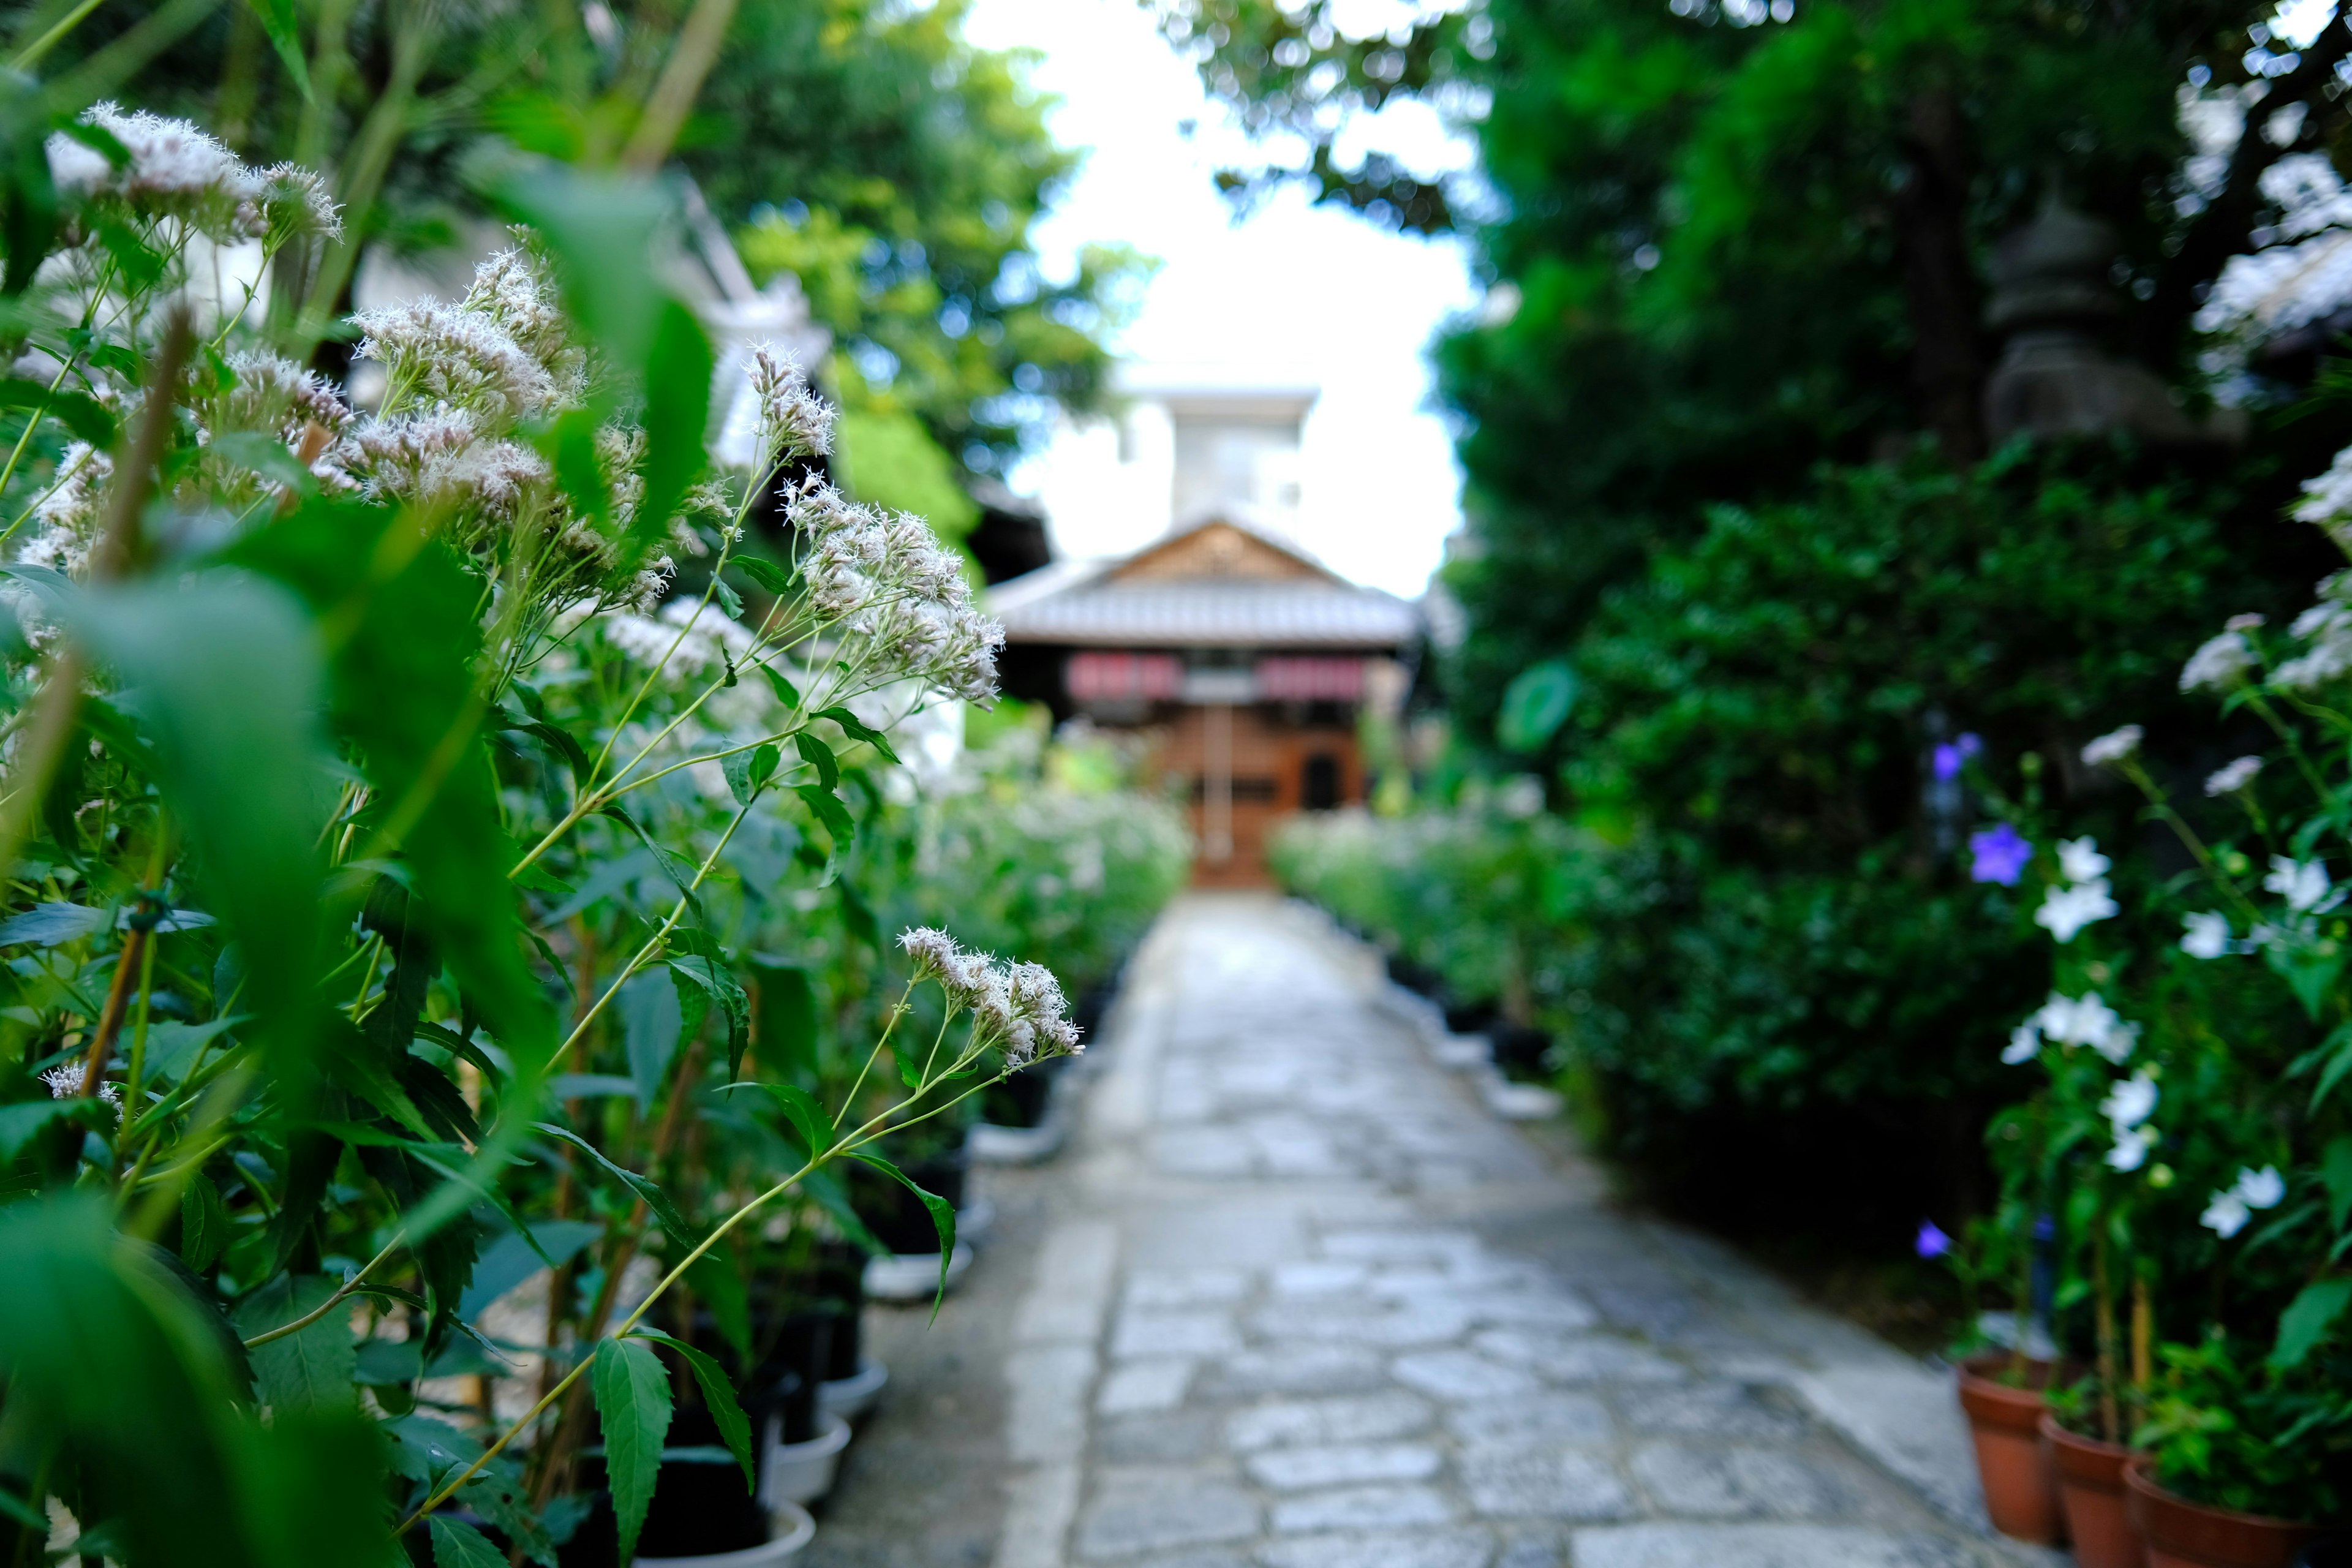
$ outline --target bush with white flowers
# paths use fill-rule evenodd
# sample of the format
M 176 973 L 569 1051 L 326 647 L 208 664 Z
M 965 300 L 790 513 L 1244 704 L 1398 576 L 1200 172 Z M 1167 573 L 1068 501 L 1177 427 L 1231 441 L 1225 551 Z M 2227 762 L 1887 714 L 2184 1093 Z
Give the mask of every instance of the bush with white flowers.
M 350 324 L 385 390 L 364 410 L 303 364 L 300 323 L 273 320 L 259 280 L 225 305 L 199 298 L 200 247 L 255 243 L 266 268 L 340 223 L 323 181 L 299 168 L 250 169 L 195 126 L 104 105 L 45 127 L 54 224 L 10 217 L 5 285 L 14 447 L 4 463 L 0 972 L 0 1531 L 131 1565 L 553 1562 L 560 1542 L 594 1529 L 628 1562 L 661 1471 L 688 1411 L 751 1482 L 758 1404 L 777 1384 L 773 1332 L 827 1247 L 872 1244 L 837 1168 L 914 1188 L 879 1145 L 1027 1064 L 1082 1048 L 1054 971 L 967 952 L 940 930 L 885 930 L 870 870 L 919 836 L 893 735 L 940 704 L 991 700 L 999 630 L 977 609 L 962 563 L 918 520 L 855 503 L 821 477 L 833 415 L 782 357 L 751 355 L 757 454 L 730 470 L 707 450 L 715 354 L 690 309 L 659 280 L 659 193 L 543 168 L 500 187 L 519 229 L 460 299 L 372 310 Z M 1068 879 L 1020 896 L 1098 910 L 1104 880 L 1182 847 L 1046 811 L 1020 830 Z M 1039 911 L 993 931 L 1092 972 L 1100 956 Z M 1130 931 L 1168 879 L 1116 889 Z M 955 873 L 975 900 L 1007 871 L 986 862 Z M 944 1270 L 954 1211 L 919 1191 L 939 1226 Z

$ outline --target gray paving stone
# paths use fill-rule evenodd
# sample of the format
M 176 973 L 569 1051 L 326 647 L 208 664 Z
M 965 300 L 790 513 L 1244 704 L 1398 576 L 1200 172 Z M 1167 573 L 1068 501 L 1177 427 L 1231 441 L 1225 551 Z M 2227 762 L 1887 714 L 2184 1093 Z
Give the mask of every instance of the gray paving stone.
M 1475 1349 L 1496 1361 L 1529 1367 L 1551 1381 L 1569 1384 L 1684 1382 L 1691 1375 L 1686 1368 L 1650 1349 L 1625 1339 L 1605 1334 L 1569 1334 L 1528 1328 L 1497 1328 L 1478 1332 L 1470 1342 Z
M 1112 1340 L 1111 1355 L 1117 1359 L 1217 1356 L 1240 1351 L 1242 1342 L 1227 1313 L 1203 1310 L 1130 1310 L 1121 1314 Z
M 1374 1392 L 1387 1386 L 1387 1371 L 1382 1356 L 1372 1351 L 1357 1347 L 1295 1344 L 1274 1350 L 1240 1352 L 1202 1367 L 1197 1388 L 1211 1396 L 1247 1396 L 1269 1394 L 1340 1394 Z
M 1370 1441 L 1403 1436 L 1419 1432 L 1430 1424 L 1433 1411 L 1427 1402 L 1408 1393 L 1393 1392 L 1375 1395 L 1265 1404 L 1232 1415 L 1226 1426 L 1226 1444 L 1235 1452 L 1247 1453 L 1280 1445 L 1311 1445 Z
M 1821 1466 L 1781 1449 L 1724 1447 L 1677 1442 L 1652 1444 L 1638 1450 L 1631 1458 L 1632 1472 L 1660 1510 L 1667 1513 L 1705 1517 L 1799 1519 L 1822 1518 L 1856 1511 L 1862 1500 L 1850 1485 Z
M 1270 1520 L 1276 1533 L 1301 1533 L 1322 1531 L 1365 1530 L 1443 1523 L 1453 1520 L 1454 1510 L 1435 1488 L 1414 1485 L 1369 1485 L 1339 1488 L 1286 1500 L 1274 1504 Z
M 1228 1303 L 1239 1300 L 1248 1293 L 1250 1279 L 1244 1270 L 1227 1268 L 1211 1268 L 1188 1270 L 1139 1269 L 1127 1281 L 1124 1298 L 1127 1308 L 1147 1310 Z
M 1465 1443 L 1537 1442 L 1594 1444 L 1607 1441 L 1614 1431 L 1606 1405 L 1591 1394 L 1547 1391 L 1534 1395 L 1465 1403 L 1447 1409 L 1446 1425 Z
M 1603 1456 L 1592 1452 L 1518 1447 L 1481 1446 L 1465 1449 L 1457 1457 L 1457 1466 L 1473 1508 L 1488 1517 L 1532 1517 L 1582 1521 L 1607 1521 L 1628 1517 L 1635 1511 L 1632 1490 Z
M 1076 1536 L 1079 1555 L 1093 1558 L 1114 1557 L 1173 1547 L 1245 1540 L 1259 1534 L 1260 1518 L 1257 1503 L 1243 1487 L 1181 1469 L 1122 1468 L 1109 1473 L 1100 1493 L 1082 1513 Z
M 1097 1409 L 1106 1415 L 1171 1409 L 1181 1403 L 1195 1364 L 1190 1359 L 1159 1358 L 1129 1362 L 1115 1368 L 1103 1381 L 1097 1397 Z
M 1260 1549 L 1257 1561 L 1265 1568 L 1486 1568 L 1495 1550 L 1492 1541 L 1482 1531 L 1457 1530 L 1415 1531 L 1347 1532 L 1310 1535 L 1278 1542 Z
M 1643 1523 L 1580 1530 L 1573 1537 L 1572 1568 L 1977 1568 L 1983 1559 L 1972 1550 L 1924 1534 L 1893 1533 L 1859 1528 L 1793 1524 L 1705 1525 L 1679 1523 Z
M 1641 1387 L 1618 1390 L 1614 1397 L 1628 1426 L 1638 1434 L 1694 1435 L 1724 1438 L 1795 1436 L 1806 1429 L 1803 1419 L 1793 1413 L 1759 1396 L 1758 1391 L 1738 1384 L 1708 1383 L 1682 1387 Z
M 1506 1539 L 1492 1568 L 1559 1568 L 1567 1549 L 1566 1542 L 1543 1536 Z
M 1340 1295 L 1362 1289 L 1370 1281 L 1371 1268 L 1364 1263 L 1318 1260 L 1291 1263 L 1279 1266 L 1273 1273 L 1270 1282 L 1273 1293 L 1278 1298 L 1316 1298 Z
M 1528 1372 L 1465 1350 L 1440 1350 L 1413 1352 L 1397 1357 L 1391 1364 L 1391 1374 L 1399 1383 L 1440 1399 L 1457 1402 L 1535 1395 L 1542 1384 Z
M 1222 1423 L 1216 1412 L 1205 1410 L 1171 1410 L 1103 1419 L 1096 1425 L 1093 1452 L 1098 1459 L 1115 1465 L 1182 1463 L 1209 1458 L 1218 1451 Z
M 1484 1247 L 1475 1232 L 1433 1229 L 1400 1230 L 1332 1232 L 1322 1237 L 1322 1249 L 1327 1257 L 1380 1263 L 1424 1263 L 1475 1258 Z
M 1425 1480 L 1436 1475 L 1444 1462 L 1437 1449 L 1423 1444 L 1391 1443 L 1383 1444 L 1348 1444 L 1270 1449 L 1252 1456 L 1244 1466 L 1251 1479 L 1271 1490 L 1292 1491 L 1351 1483 Z
M 1373 1345 L 1394 1349 L 1449 1343 L 1461 1338 L 1470 1329 L 1475 1315 L 1466 1304 L 1433 1306 L 1417 1302 L 1400 1307 L 1352 1300 L 1298 1300 L 1280 1299 L 1249 1314 L 1250 1331 L 1269 1339 Z

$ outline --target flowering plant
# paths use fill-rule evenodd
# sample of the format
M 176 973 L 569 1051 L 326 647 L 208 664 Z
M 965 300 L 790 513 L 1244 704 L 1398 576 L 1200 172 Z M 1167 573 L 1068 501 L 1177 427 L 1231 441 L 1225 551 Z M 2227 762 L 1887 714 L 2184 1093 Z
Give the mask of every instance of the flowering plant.
M 955 1215 L 876 1146 L 1031 1063 L 1080 1048 L 1059 982 L 1039 963 L 1001 963 L 919 928 L 889 952 L 856 878 L 859 837 L 898 775 L 893 736 L 941 703 L 989 700 L 998 634 L 924 524 L 852 503 L 817 475 L 831 416 L 786 362 L 758 349 L 734 409 L 712 409 L 715 354 L 694 313 L 657 280 L 658 191 L 545 170 L 500 191 L 526 228 L 459 300 L 373 311 L 353 323 L 386 388 L 372 410 L 267 346 L 258 277 L 224 309 L 197 298 L 204 246 L 318 237 L 338 220 L 319 180 L 295 169 L 250 170 L 194 126 L 102 106 L 56 123 L 45 152 L 60 217 L 37 256 L 12 226 L 5 285 L 22 426 L 0 480 L 15 557 L 0 573 L 6 606 L 0 1007 L 0 1365 L 9 1414 L 0 1528 L 45 1537 L 60 1509 L 79 1552 L 136 1564 L 390 1563 L 407 1531 L 444 1567 L 552 1554 L 590 1512 L 578 1460 L 600 1427 L 608 1518 L 625 1562 L 646 1518 L 673 1414 L 668 1355 L 750 1480 L 763 1248 L 823 1233 L 865 1237 L 829 1169 L 847 1159 L 915 1192 L 952 1255 Z M 826 1073 L 812 975 L 788 953 L 827 906 L 855 938 L 871 1029 Z M 732 421 L 755 433 L 733 464 L 712 459 L 706 434 Z

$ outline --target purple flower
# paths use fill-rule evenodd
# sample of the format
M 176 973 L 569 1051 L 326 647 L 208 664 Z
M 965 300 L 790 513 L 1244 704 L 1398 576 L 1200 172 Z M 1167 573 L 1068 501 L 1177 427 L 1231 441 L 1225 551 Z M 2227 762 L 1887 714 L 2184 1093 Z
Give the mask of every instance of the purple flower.
M 1953 1246 L 1953 1239 L 1930 1220 L 1922 1220 L 1915 1243 L 1916 1253 L 1921 1259 L 1932 1259 L 1948 1253 Z
M 1969 843 L 1973 858 L 1971 880 L 2015 886 L 2032 854 L 2032 846 L 2006 823 L 1971 835 Z
M 1982 752 L 1982 738 L 1972 732 L 1964 732 L 1952 742 L 1940 743 L 1934 748 L 1932 767 L 1935 779 L 1940 782 L 1948 782 L 1958 778 L 1966 762 Z

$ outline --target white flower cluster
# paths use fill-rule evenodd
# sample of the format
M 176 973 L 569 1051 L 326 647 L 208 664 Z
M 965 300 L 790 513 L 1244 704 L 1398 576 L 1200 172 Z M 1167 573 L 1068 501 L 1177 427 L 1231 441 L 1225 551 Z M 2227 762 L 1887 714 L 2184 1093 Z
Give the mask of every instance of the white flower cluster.
M 759 404 L 764 461 L 771 465 L 790 459 L 825 455 L 832 452 L 836 412 L 812 391 L 799 364 L 764 342 L 750 350 L 749 379 Z
M 2193 321 L 2198 330 L 2231 339 L 2238 351 L 2219 363 L 2242 356 L 2244 348 L 2322 320 L 2352 304 L 2352 195 L 2324 153 L 2305 153 L 2282 156 L 2263 174 L 2258 185 L 2265 201 L 2279 211 L 2276 223 L 2256 233 L 2263 248 L 2230 258 Z
M 2275 1207 L 2285 1196 L 2285 1182 L 2275 1166 L 2267 1165 L 2260 1171 L 2242 1167 L 2231 1187 L 2214 1192 L 2200 1222 L 2225 1240 L 2232 1237 L 2249 1223 L 2252 1212 Z
M 117 142 L 128 158 L 120 168 L 106 154 L 64 132 L 50 137 L 46 151 L 53 181 L 61 193 L 88 201 L 118 203 L 142 216 L 174 219 L 218 242 L 260 239 L 279 242 L 299 236 L 340 238 L 342 227 L 340 210 L 323 176 L 291 163 L 253 171 L 224 145 L 191 122 L 101 102 L 83 112 L 80 122 Z
M 2159 1090 L 2152 1074 L 2145 1068 L 2115 1084 L 2098 1109 L 2109 1119 L 2112 1144 L 2105 1163 L 2120 1173 L 2140 1169 L 2156 1139 L 2147 1124 L 2159 1100 Z
M 70 1060 L 46 1070 L 38 1076 L 56 1100 L 75 1098 L 81 1093 L 87 1068 L 83 1061 Z M 122 1102 L 121 1086 L 109 1082 L 101 1082 L 98 1094 L 106 1103 L 120 1110 Z
M 976 608 L 960 559 L 941 547 L 922 520 L 902 512 L 894 516 L 850 501 L 827 484 L 813 479 L 785 489 L 785 517 L 805 543 L 801 564 L 813 604 L 821 615 L 869 641 L 892 666 L 964 700 L 985 704 L 996 694 L 995 655 L 1004 640 L 1002 626 Z
M 2111 862 L 2097 850 L 2095 840 L 2088 837 L 2061 842 L 2057 847 L 2064 886 L 2051 885 L 2033 918 L 2061 943 L 2069 942 L 2086 925 L 2114 916 L 2119 911 L 2105 877 Z
M 2295 914 L 2316 914 L 2328 912 L 2340 905 L 2352 889 L 2333 889 L 2323 860 L 2297 861 L 2286 857 L 2273 855 L 2263 886 L 2265 889 L 2280 896 Z
M 2204 793 L 2210 798 L 2242 791 L 2250 786 L 2262 771 L 2263 763 L 2260 757 L 2249 755 L 2237 758 L 2208 776 L 2204 784 Z
M 2046 1003 L 2014 1030 L 2000 1059 L 2008 1065 L 2019 1065 L 2036 1057 L 2045 1041 L 2065 1047 L 2084 1045 L 2118 1067 L 2133 1053 L 2140 1030 L 2138 1025 L 2124 1021 L 2095 991 L 2075 999 L 2053 992 Z
M 2114 765 L 2124 762 L 2137 752 L 2144 738 L 2143 727 L 2137 724 L 2126 724 L 2087 743 L 2081 752 L 2082 762 L 2086 765 L 2095 767 Z
M 2230 954 L 2252 952 L 2257 944 L 2241 942 L 2233 937 L 2227 915 L 2220 911 L 2205 911 L 2184 915 L 2184 933 L 2179 943 L 2180 950 L 2190 957 L 2208 961 Z
M 2178 682 L 2180 691 L 2226 690 L 2242 682 L 2255 667 L 2253 647 L 2241 631 L 2227 630 L 2201 645 L 2184 665 Z
M 2288 690 L 2305 690 L 2321 687 L 2352 673 L 2352 605 L 2345 601 L 2352 593 L 2352 573 L 2337 573 L 2320 584 L 2321 602 L 2304 611 L 2290 626 L 2290 634 L 2306 644 L 2305 651 L 2278 667 L 2272 674 L 2272 683 Z
M 933 928 L 911 928 L 902 932 L 898 943 L 912 962 L 916 979 L 936 981 L 944 988 L 951 1009 L 972 1012 L 982 1041 L 1001 1049 L 1008 1068 L 1013 1070 L 1046 1058 L 1084 1053 L 1079 1029 L 1067 1017 L 1067 1005 L 1057 979 L 1044 965 L 1029 963 L 1001 963 L 989 955 L 965 952 L 945 932 Z

